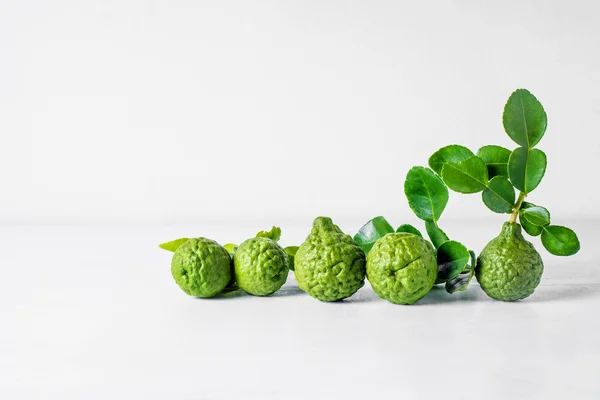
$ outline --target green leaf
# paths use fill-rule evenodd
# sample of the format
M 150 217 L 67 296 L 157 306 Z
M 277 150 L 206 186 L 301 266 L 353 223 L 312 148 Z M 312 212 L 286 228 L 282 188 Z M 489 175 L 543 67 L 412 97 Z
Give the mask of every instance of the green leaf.
M 463 292 L 467 289 L 470 282 L 474 275 L 475 271 L 476 260 L 476 256 L 474 252 L 470 250 L 469 252 L 471 256 L 471 265 L 460 274 L 454 278 L 446 282 L 445 287 L 446 291 L 450 294 L 457 292 Z
M 239 245 L 235 244 L 228 243 L 223 246 L 228 252 L 231 256 L 233 256 Z
M 475 155 L 470 150 L 464 146 L 456 145 L 450 145 L 442 148 L 435 152 L 429 159 L 428 163 L 431 169 L 435 171 L 439 175 L 441 175 L 442 169 L 445 163 L 455 163 L 463 161 Z
M 299 248 L 299 246 L 289 246 L 284 249 L 289 258 L 289 269 L 293 271 L 295 270 L 294 265 L 294 261 L 295 255 L 297 252 Z
M 545 153 L 538 149 L 528 149 L 523 147 L 519 147 L 513 151 L 509 159 L 509 173 L 510 179 L 515 188 L 527 194 L 534 190 L 540 183 L 545 173 L 547 160 Z
M 511 94 L 505 106 L 503 116 L 503 121 L 504 129 L 511 139 L 521 146 L 527 149 L 533 148 L 541 139 L 546 131 L 547 123 L 547 117 L 542 105 L 530 92 L 524 89 L 519 89 Z
M 496 176 L 490 180 L 487 188 L 483 191 L 482 196 L 483 201 L 489 209 L 497 213 L 509 213 L 513 210 L 515 201 L 515 192 L 511 183 L 503 176 Z
M 542 227 L 550 224 L 550 215 L 549 211 L 545 208 L 540 206 L 533 206 L 526 208 L 522 208 L 520 211 L 520 220 L 526 220 L 528 224 Z
M 438 278 L 440 280 L 449 280 L 459 275 L 466 267 L 470 259 L 470 254 L 466 247 L 460 243 L 452 240 L 450 240 L 442 244 L 437 250 Z
M 462 193 L 476 193 L 485 189 L 488 182 L 488 175 L 487 168 L 483 160 L 476 156 L 473 156 L 465 160 L 457 163 L 445 163 L 442 169 L 442 179 L 451 190 Z
M 477 156 L 481 158 L 486 163 L 489 178 L 491 179 L 496 176 L 503 176 L 508 177 L 508 162 L 511 152 L 511 151 L 500 146 L 492 145 L 488 145 L 480 148 L 477 152 Z
M 449 196 L 447 187 L 442 181 L 434 172 L 427 168 L 417 166 L 410 169 L 405 179 L 404 190 L 410 207 L 418 218 L 427 221 L 438 221 L 448 201 Z
M 567 227 L 554 225 L 550 225 L 542 228 L 543 232 L 541 237 L 542 243 L 544 246 L 551 254 L 559 256 L 569 256 L 578 252 L 580 248 L 580 242 L 575 232 Z
M 519 215 L 519 220 L 522 227 L 525 231 L 527 233 L 532 236 L 538 236 L 542 233 L 543 229 L 543 227 L 534 225 L 530 223 L 523 219 L 522 214 Z
M 440 247 L 443 243 L 449 240 L 448 236 L 446 235 L 444 231 L 440 229 L 438 225 L 434 222 L 430 221 L 425 221 L 425 225 L 427 233 L 432 243 L 436 249 Z
M 358 233 L 354 236 L 354 240 L 367 255 L 376 241 L 387 234 L 395 232 L 393 228 L 384 217 L 378 216 L 369 221 L 359 229 Z
M 396 232 L 403 232 L 410 233 L 416 235 L 420 237 L 423 237 L 421 233 L 418 229 L 413 226 L 409 224 L 401 224 L 396 230 Z
M 476 257 L 477 258 L 475 253 L 473 250 L 469 250 L 469 253 L 471 257 L 471 262 L 470 267 L 473 271 L 476 267 L 476 263 L 477 263 Z
M 181 238 L 175 240 L 160 244 L 159 247 L 162 249 L 169 251 L 174 252 L 183 244 L 189 240 L 189 238 Z
M 270 231 L 261 231 L 256 234 L 256 237 L 262 237 L 270 239 L 274 241 L 278 241 L 280 239 L 281 235 L 281 229 L 278 227 L 273 226 Z
M 529 208 L 536 207 L 536 205 L 528 202 L 523 202 L 520 209 L 519 216 L 519 220 L 521 225 L 525 232 L 532 236 L 540 236 L 543 230 L 542 226 L 537 226 L 530 223 L 522 217 L 523 211 Z

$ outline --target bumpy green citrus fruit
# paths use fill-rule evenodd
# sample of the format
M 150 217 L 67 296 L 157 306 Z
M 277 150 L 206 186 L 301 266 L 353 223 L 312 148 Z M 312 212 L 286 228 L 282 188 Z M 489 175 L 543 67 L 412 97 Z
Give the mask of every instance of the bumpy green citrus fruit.
M 504 301 L 512 301 L 525 298 L 532 294 L 540 282 L 543 271 L 543 263 L 541 257 L 532 244 L 523 237 L 520 224 L 507 222 L 503 226 L 499 236 L 489 242 L 479 256 L 475 273 L 481 288 L 493 299 Z
M 278 290 L 286 281 L 288 275 L 289 265 L 289 257 L 285 252 L 275 241 L 265 237 L 256 237 L 245 241 L 240 245 L 235 253 L 234 260 L 235 275 L 238 286 L 246 292 L 253 295 L 262 296 L 271 294 Z
M 343 233 L 338 226 L 334 225 L 331 219 L 327 217 L 317 217 L 314 222 L 312 230 L 306 240 L 299 248 L 294 258 L 295 274 L 299 287 L 313 297 L 323 301 L 334 301 L 349 297 L 364 285 L 365 271 L 365 254 L 349 235 Z
M 190 295 L 203 298 L 212 297 L 221 292 L 226 286 L 230 280 L 231 276 L 231 258 L 227 251 L 215 241 L 201 237 L 187 240 L 185 243 L 178 247 L 173 256 L 171 266 L 171 272 L 176 282 L 184 292 Z
M 434 285 L 438 270 L 433 246 L 427 241 L 416 235 L 408 233 L 390 233 L 377 240 L 367 257 L 367 277 L 373 289 L 379 297 L 396 304 L 412 304 L 426 295 Z

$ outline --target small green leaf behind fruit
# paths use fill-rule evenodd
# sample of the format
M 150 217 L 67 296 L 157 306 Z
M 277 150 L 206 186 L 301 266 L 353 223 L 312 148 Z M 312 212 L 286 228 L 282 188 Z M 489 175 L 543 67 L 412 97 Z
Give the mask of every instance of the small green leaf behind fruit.
M 522 214 L 519 215 L 519 220 L 522 227 L 525 231 L 528 234 L 532 236 L 538 236 L 542 234 L 543 228 L 542 226 L 538 226 L 531 224 L 522 217 Z
M 159 247 L 162 249 L 169 251 L 174 252 L 183 244 L 189 240 L 189 238 L 181 238 L 175 240 L 160 244 Z
M 470 282 L 474 275 L 475 271 L 476 260 L 476 256 L 474 252 L 470 250 L 469 252 L 471 256 L 471 264 L 460 274 L 454 278 L 446 282 L 445 287 L 446 291 L 450 294 L 457 292 L 463 292 L 467 289 Z
M 525 89 L 519 89 L 511 94 L 505 106 L 503 114 L 503 121 L 504 129 L 511 139 L 521 146 L 527 149 L 533 148 L 541 139 L 546 131 L 547 123 L 547 117 L 542 105 L 535 96 Z
M 473 156 L 474 156 L 473 152 L 467 148 L 463 146 L 457 145 L 449 145 L 442 148 L 437 151 L 429 158 L 428 163 L 431 169 L 441 176 L 442 171 L 444 164 L 449 163 L 457 163 L 465 160 Z
M 401 232 L 410 233 L 416 235 L 420 237 L 423 237 L 421 233 L 418 229 L 413 226 L 409 224 L 401 224 L 396 230 L 397 233 Z
M 270 239 L 274 241 L 278 241 L 280 239 L 281 235 L 281 229 L 278 227 L 273 226 L 270 231 L 261 231 L 256 234 L 256 237 L 262 237 Z
M 540 183 L 545 173 L 547 161 L 547 158 L 544 152 L 538 149 L 528 149 L 524 147 L 519 147 L 513 151 L 509 159 L 509 165 L 508 167 L 510 179 L 514 187 L 526 194 L 534 190 Z
M 289 258 L 289 269 L 293 271 L 295 270 L 294 266 L 294 262 L 295 254 L 297 253 L 299 246 L 289 246 L 285 248 L 284 249 Z
M 542 227 L 543 230 L 541 238 L 543 246 L 552 254 L 559 256 L 569 256 L 577 253 L 580 248 L 580 242 L 575 232 L 569 228 L 563 226 L 553 225 Z
M 488 174 L 486 165 L 482 159 L 476 156 L 473 156 L 465 160 L 457 163 L 445 163 L 442 169 L 442 179 L 451 190 L 462 193 L 476 193 L 482 191 L 487 187 L 488 179 Z
M 530 208 L 539 207 L 534 204 L 527 202 L 523 202 L 520 209 L 519 214 L 519 220 L 522 227 L 525 232 L 532 236 L 537 236 L 541 235 L 544 227 L 537 225 L 531 223 L 523 217 L 524 211 Z M 549 213 L 548 211 L 548 225 L 549 223 Z
M 430 221 L 425 221 L 425 225 L 427 233 L 432 243 L 437 250 L 443 243 L 448 241 L 449 239 L 445 232 L 434 222 Z
M 491 179 L 497 176 L 504 176 L 508 178 L 508 162 L 511 152 L 510 150 L 496 145 L 488 145 L 480 148 L 477 152 L 477 156 L 483 160 L 487 167 L 489 179 Z
M 482 199 L 486 206 L 492 211 L 498 213 L 509 213 L 513 210 L 515 201 L 515 192 L 511 183 L 503 176 L 496 176 L 489 181 L 488 186 L 482 193 Z
M 444 183 L 434 172 L 429 169 L 424 167 L 416 166 L 409 170 L 404 185 L 404 190 L 410 207 L 418 218 L 427 221 L 438 221 L 447 204 L 449 196 L 448 189 Z
M 465 269 L 469 262 L 470 258 L 470 253 L 464 245 L 456 241 L 450 240 L 442 244 L 437 250 L 438 276 L 438 280 L 445 281 L 452 279 L 459 275 Z
M 376 241 L 387 234 L 395 232 L 393 228 L 384 217 L 378 216 L 369 221 L 359 229 L 358 233 L 354 236 L 354 240 L 367 255 Z
M 531 205 L 530 207 L 520 209 L 520 218 L 526 220 L 529 224 L 542 227 L 550 224 L 550 215 L 549 211 L 545 208 L 540 206 Z
M 233 256 L 238 247 L 238 245 L 236 244 L 228 243 L 223 246 L 228 252 L 233 258 Z

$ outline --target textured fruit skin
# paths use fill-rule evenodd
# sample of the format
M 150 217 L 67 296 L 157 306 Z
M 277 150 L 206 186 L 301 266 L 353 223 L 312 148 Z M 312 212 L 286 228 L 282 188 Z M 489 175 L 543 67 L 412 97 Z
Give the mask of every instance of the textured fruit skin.
M 245 241 L 238 248 L 234 256 L 234 263 L 235 277 L 238 285 L 241 289 L 250 294 L 260 296 L 265 296 L 273 293 L 279 289 L 287 280 L 289 265 L 289 257 L 281 247 L 274 241 L 270 239 L 262 237 L 257 237 Z
M 203 298 L 213 297 L 222 291 L 231 279 L 231 258 L 227 251 L 215 241 L 201 237 L 190 239 L 179 247 L 174 253 L 171 264 L 171 272 L 176 282 L 184 292 L 190 295 Z
M 378 296 L 395 304 L 412 304 L 426 295 L 434 285 L 437 276 L 438 270 L 434 249 L 431 243 L 418 236 L 408 233 L 390 233 L 377 240 L 367 257 L 367 263 L 366 267 L 367 277 L 373 289 Z
M 504 301 L 513 301 L 522 299 L 531 295 L 540 282 L 543 271 L 543 263 L 541 257 L 532 244 L 523 237 L 520 224 L 507 222 L 503 226 L 499 236 L 489 242 L 478 257 L 475 275 L 482 289 L 493 299 Z
M 294 258 L 295 270 L 295 276 L 301 289 L 313 297 L 322 301 L 335 301 L 349 297 L 364 285 L 366 257 L 362 250 L 349 235 L 343 233 L 338 226 L 334 225 L 331 219 L 327 217 L 317 217 L 313 223 L 313 228 L 305 241 L 299 248 Z

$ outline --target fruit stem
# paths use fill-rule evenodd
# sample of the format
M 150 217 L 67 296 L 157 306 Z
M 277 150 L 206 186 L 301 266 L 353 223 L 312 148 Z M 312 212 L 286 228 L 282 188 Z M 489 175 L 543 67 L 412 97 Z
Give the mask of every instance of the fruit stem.
M 514 209 L 509 220 L 510 223 L 516 223 L 516 220 L 523 202 L 526 195 L 524 192 L 520 192 L 520 193 L 518 198 Z

